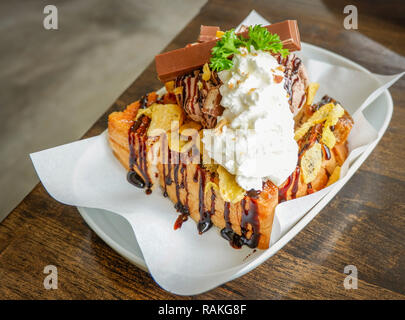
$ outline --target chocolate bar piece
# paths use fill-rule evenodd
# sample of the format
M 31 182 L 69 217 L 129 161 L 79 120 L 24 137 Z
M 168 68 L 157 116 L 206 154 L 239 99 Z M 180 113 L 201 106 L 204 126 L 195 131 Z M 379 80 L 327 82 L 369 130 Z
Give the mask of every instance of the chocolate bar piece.
M 200 30 L 200 36 L 199 34 L 198 42 L 205 42 L 209 41 L 214 40 L 216 39 L 216 35 L 217 31 L 220 31 L 220 28 L 217 26 L 207 26 L 201 25 Z
M 185 74 L 202 66 L 210 60 L 211 54 L 211 49 L 216 45 L 217 39 L 205 42 L 193 44 L 185 47 L 157 55 L 155 58 L 156 70 L 159 78 L 162 82 L 166 82 L 175 78 L 180 75 Z M 283 44 L 283 46 L 291 51 L 296 51 L 301 50 L 300 37 L 296 20 L 288 20 L 281 22 L 266 26 L 267 30 L 272 33 L 278 34 Z M 249 32 L 243 32 L 242 35 L 246 37 Z

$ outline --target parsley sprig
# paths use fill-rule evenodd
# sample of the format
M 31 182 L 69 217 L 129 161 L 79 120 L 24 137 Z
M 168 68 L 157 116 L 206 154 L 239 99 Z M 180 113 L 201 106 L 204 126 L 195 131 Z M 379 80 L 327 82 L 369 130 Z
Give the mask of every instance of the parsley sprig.
M 213 48 L 211 52 L 212 56 L 210 60 L 210 66 L 212 70 L 219 71 L 230 69 L 233 65 L 233 61 L 229 59 L 231 55 L 240 53 L 239 50 L 240 47 L 246 47 L 249 52 L 250 52 L 252 45 L 256 51 L 257 50 L 269 51 L 273 53 L 279 53 L 284 57 L 289 54 L 288 49 L 283 48 L 282 42 L 277 34 L 271 34 L 266 28 L 256 24 L 254 27 L 249 26 L 247 39 L 240 35 L 238 37 L 235 33 L 234 29 L 229 30 L 224 34 Z

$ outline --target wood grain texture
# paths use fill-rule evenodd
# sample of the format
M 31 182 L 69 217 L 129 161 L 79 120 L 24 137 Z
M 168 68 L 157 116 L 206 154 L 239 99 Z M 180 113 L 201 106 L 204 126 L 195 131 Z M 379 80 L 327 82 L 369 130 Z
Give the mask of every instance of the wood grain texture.
M 60 204 L 50 197 L 39 183 L 0 226 L 0 298 L 9 299 L 249 299 L 405 299 L 405 173 L 403 140 L 405 136 L 405 79 L 401 79 L 390 89 L 394 102 L 394 116 L 388 129 L 378 146 L 348 183 L 308 226 L 273 257 L 253 271 L 242 277 L 196 297 L 179 297 L 162 290 L 149 275 L 129 263 L 110 248 L 89 229 L 75 208 Z M 405 70 L 405 26 L 402 21 L 404 7 L 401 1 L 384 1 L 384 7 L 363 1 L 351 1 L 359 8 L 359 31 L 348 31 L 343 28 L 343 1 L 231 1 L 210 1 L 191 22 L 168 46 L 166 50 L 178 48 L 196 39 L 200 25 L 220 25 L 223 30 L 239 23 L 254 8 L 269 20 L 274 22 L 286 19 L 298 19 L 302 40 L 333 51 L 357 62 L 374 72 L 390 74 Z M 107 127 L 107 114 L 114 110 L 120 110 L 144 94 L 161 86 L 152 63 L 85 135 L 89 137 L 100 133 Z M 50 264 L 58 266 L 59 290 L 45 290 L 42 284 L 44 278 L 43 267 Z M 356 265 L 360 278 L 357 290 L 345 290 L 343 267 L 350 264 Z

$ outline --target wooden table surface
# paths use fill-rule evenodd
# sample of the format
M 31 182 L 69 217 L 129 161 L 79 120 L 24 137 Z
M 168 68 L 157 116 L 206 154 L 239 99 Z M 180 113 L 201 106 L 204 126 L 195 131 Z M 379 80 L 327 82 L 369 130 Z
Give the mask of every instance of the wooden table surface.
M 283 299 L 287 298 L 314 299 L 405 299 L 405 150 L 405 78 L 401 80 L 390 89 L 394 102 L 394 113 L 390 126 L 378 146 L 348 183 L 308 226 L 273 257 L 248 274 L 208 292 L 195 297 L 180 297 L 169 293 L 160 288 L 147 273 L 132 265 L 106 245 L 86 224 L 75 207 L 60 204 L 50 197 L 39 183 L 0 226 L 0 298 L 7 299 L 184 299 Z M 376 73 L 393 74 L 405 69 L 405 26 L 402 19 L 404 6 L 400 1 L 386 2 L 368 6 L 365 1 L 351 1 L 359 10 L 359 30 L 344 30 L 343 25 L 343 4 L 335 1 L 232 1 L 232 6 L 226 0 L 209 2 L 191 22 L 168 46 L 166 50 L 181 47 L 197 38 L 200 24 L 219 25 L 224 29 L 235 26 L 254 8 L 272 22 L 288 19 L 298 19 L 302 40 L 333 51 L 357 62 Z M 108 112 L 121 109 L 147 92 L 161 87 L 152 63 L 87 133 L 85 137 L 99 134 L 106 128 Z M 45 290 L 43 285 L 45 265 L 58 266 L 58 290 Z M 356 265 L 359 281 L 357 290 L 346 290 L 342 284 L 346 276 L 342 271 L 346 265 Z

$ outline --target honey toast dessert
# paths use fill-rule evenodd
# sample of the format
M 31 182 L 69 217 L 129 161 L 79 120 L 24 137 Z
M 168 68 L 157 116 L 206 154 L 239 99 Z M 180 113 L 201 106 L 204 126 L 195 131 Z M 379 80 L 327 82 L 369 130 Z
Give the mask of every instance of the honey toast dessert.
M 114 154 L 128 171 L 127 180 L 137 187 L 144 188 L 147 194 L 159 188 L 174 204 L 179 216 L 173 219 L 176 230 L 190 217 L 197 222 L 197 230 L 201 235 L 213 226 L 218 227 L 222 236 L 236 249 L 246 244 L 249 248 L 268 249 L 276 204 L 318 191 L 338 180 L 341 167 L 348 154 L 347 139 L 353 124 L 352 118 L 336 100 L 325 95 L 318 103 L 313 103 L 319 84 L 310 82 L 303 63 L 292 51 L 300 49 L 298 29 L 294 20 L 265 27 L 254 26 L 237 35 L 233 30 L 221 32 L 218 27 L 201 28 L 199 43 L 155 57 L 159 77 L 165 84 L 165 93 L 152 92 L 126 107 L 124 111 L 111 113 L 108 120 L 108 139 Z M 179 54 L 186 57 L 179 60 Z

